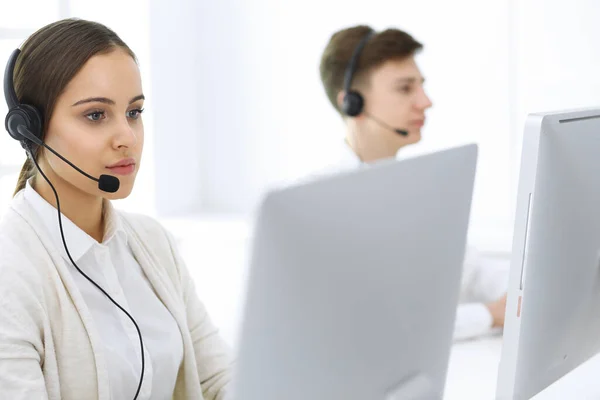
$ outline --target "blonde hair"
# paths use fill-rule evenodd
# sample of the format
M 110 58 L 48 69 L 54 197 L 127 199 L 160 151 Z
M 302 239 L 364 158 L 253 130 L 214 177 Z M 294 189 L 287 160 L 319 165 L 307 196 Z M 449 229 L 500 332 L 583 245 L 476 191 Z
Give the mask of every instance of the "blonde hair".
M 31 159 L 30 160 L 29 156 L 23 165 L 19 175 L 17 183 L 16 188 L 13 195 L 14 196 L 20 191 L 25 188 L 28 180 L 34 176 L 36 171 L 35 166 Z

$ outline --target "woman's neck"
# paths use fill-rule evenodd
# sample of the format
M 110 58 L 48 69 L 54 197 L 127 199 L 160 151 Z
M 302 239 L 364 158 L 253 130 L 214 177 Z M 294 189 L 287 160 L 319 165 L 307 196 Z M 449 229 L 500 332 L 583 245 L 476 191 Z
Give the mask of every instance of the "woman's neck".
M 45 168 L 44 171 L 54 186 L 59 196 L 61 213 L 74 223 L 78 227 L 98 242 L 102 242 L 104 235 L 103 201 L 102 197 L 97 197 L 84 192 L 69 183 L 58 176 L 49 168 Z M 32 186 L 35 191 L 50 204 L 57 208 L 56 198 L 48 182 L 39 174 L 33 179 Z

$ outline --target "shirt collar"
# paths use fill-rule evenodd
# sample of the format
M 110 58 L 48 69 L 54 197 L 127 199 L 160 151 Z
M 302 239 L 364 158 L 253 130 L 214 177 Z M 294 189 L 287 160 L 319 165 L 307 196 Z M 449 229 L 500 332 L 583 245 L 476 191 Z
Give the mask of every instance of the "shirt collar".
M 127 244 L 127 237 L 126 232 L 124 228 L 122 219 L 116 210 L 113 206 L 111 202 L 105 199 L 103 202 L 103 209 L 105 225 L 105 232 L 103 240 L 103 244 L 107 244 L 112 241 L 116 239 L 121 239 Z
M 346 168 L 368 167 L 382 162 L 386 162 L 390 160 L 394 160 L 398 159 L 397 154 L 395 157 L 385 158 L 378 160 L 370 162 L 363 162 L 360 158 L 355 152 L 350 145 L 347 140 L 344 140 L 343 146 L 344 145 L 342 154 L 341 159 L 342 166 Z
M 103 207 L 105 226 L 105 234 L 101 245 L 94 239 L 77 226 L 63 214 L 61 212 L 64 236 L 71 256 L 75 262 L 85 255 L 92 247 L 106 245 L 117 237 L 122 238 L 126 243 L 127 239 L 122 222 L 109 200 L 104 200 Z M 69 259 L 62 240 L 59 225 L 57 209 L 50 204 L 33 189 L 28 180 L 24 192 L 24 198 L 33 208 L 42 220 L 43 225 L 55 244 L 62 256 L 68 261 Z

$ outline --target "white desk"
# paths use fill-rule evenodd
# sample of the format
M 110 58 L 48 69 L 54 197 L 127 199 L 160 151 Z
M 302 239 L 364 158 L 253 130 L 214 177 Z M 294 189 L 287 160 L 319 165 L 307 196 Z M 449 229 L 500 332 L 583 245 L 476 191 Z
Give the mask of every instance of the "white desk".
M 498 337 L 490 337 L 462 343 L 454 344 L 451 354 L 444 400 L 478 400 L 495 399 L 495 391 L 497 379 L 497 371 L 501 355 L 502 338 Z M 585 400 L 600 399 L 600 355 L 599 354 L 556 382 L 534 397 L 533 400 Z
M 453 346 L 451 353 L 444 400 L 482 400 L 495 398 L 495 390 L 497 378 L 497 373 L 501 352 L 502 341 L 500 337 L 487 338 L 458 343 Z

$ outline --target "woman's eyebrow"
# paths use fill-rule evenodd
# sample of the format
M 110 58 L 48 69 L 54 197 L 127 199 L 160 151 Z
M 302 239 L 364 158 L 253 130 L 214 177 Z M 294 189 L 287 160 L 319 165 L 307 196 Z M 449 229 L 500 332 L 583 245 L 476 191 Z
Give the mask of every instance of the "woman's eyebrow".
M 104 97 L 92 97 L 84 99 L 78 101 L 71 106 L 76 106 L 92 102 L 98 102 L 107 104 L 111 105 L 115 105 L 115 101 L 111 99 Z M 143 93 L 132 98 L 129 102 L 129 104 L 139 100 L 145 100 L 145 95 L 144 97 Z

